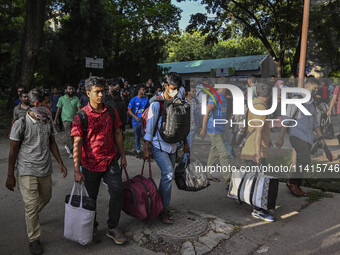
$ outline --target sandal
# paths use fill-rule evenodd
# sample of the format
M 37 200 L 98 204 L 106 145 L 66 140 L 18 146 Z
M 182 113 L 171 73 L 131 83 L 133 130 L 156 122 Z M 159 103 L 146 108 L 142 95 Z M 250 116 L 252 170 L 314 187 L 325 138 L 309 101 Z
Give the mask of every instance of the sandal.
M 308 194 L 301 190 L 301 189 L 298 185 L 289 183 L 288 181 L 286 184 L 286 185 L 288 189 L 292 192 L 292 194 L 298 197 L 307 197 L 308 195 Z
M 218 182 L 219 182 L 221 181 L 217 178 L 208 178 L 209 181 Z

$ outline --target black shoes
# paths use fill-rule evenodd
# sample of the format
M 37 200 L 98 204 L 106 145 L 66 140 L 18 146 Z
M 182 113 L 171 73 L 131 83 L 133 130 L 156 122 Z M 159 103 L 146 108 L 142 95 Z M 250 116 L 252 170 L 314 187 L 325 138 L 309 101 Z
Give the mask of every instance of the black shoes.
M 141 159 L 143 157 L 142 152 L 137 152 L 137 156 L 136 157 L 137 159 Z
M 116 244 L 121 245 L 125 243 L 126 243 L 127 239 L 120 229 L 118 228 L 112 228 L 114 229 L 110 229 L 106 232 L 106 236 L 112 239 L 113 239 Z
M 29 243 L 29 249 L 30 253 L 35 255 L 39 255 L 43 253 L 43 250 L 41 244 L 39 240 L 35 240 L 35 241 Z

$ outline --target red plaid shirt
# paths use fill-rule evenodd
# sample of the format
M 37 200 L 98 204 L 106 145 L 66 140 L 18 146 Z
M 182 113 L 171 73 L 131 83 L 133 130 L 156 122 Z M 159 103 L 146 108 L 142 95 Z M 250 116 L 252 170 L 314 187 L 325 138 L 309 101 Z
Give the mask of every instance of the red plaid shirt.
M 86 140 L 82 147 L 81 166 L 90 171 L 99 172 L 103 172 L 107 170 L 107 167 L 113 159 L 117 159 L 116 158 L 117 151 L 115 147 L 114 141 L 113 124 L 110 116 L 108 110 L 108 106 L 104 105 L 104 110 L 100 113 L 94 111 L 89 102 L 83 109 L 87 115 L 88 119 L 88 126 Z M 78 114 L 76 114 L 73 122 L 71 134 L 72 137 L 83 137 L 83 129 Z M 122 124 L 119 118 L 118 112 L 114 108 L 115 112 L 114 125 L 115 129 L 118 129 Z

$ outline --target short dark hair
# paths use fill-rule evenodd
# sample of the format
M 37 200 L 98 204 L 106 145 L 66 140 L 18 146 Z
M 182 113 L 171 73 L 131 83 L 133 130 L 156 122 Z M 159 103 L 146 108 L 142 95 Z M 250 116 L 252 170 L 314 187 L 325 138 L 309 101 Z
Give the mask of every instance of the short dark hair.
M 172 72 L 165 75 L 165 80 L 164 82 L 168 85 L 173 84 L 177 86 L 179 88 L 181 85 L 182 87 L 182 80 L 178 73 Z
M 37 89 L 33 89 L 29 91 L 28 96 L 29 101 L 29 105 L 33 106 L 37 101 L 42 102 L 43 102 L 44 98 L 44 94 L 41 90 Z
M 318 84 L 316 85 L 320 86 L 320 81 L 314 77 L 309 77 L 305 82 L 305 84 Z
M 28 94 L 28 93 L 25 89 L 21 91 L 19 95 L 21 98 L 24 94 Z
M 66 87 L 70 87 L 68 86 L 73 87 L 75 87 L 70 83 L 66 83 L 64 86 L 66 90 L 68 88 Z
M 124 84 L 123 83 L 121 79 L 119 78 L 115 78 L 111 79 L 108 83 L 110 85 L 116 86 L 117 84 L 122 88 Z
M 137 87 L 137 91 L 138 93 L 140 89 L 144 88 L 144 90 L 146 86 L 143 84 L 142 84 Z
M 275 78 L 277 77 L 274 75 L 270 75 L 270 78 L 274 77 Z
M 268 84 L 264 83 L 258 83 L 256 86 L 256 92 L 258 97 L 269 97 L 271 94 L 272 90 L 272 86 Z
M 106 82 L 105 78 L 96 76 L 93 76 L 89 77 L 89 78 L 85 80 L 85 87 L 86 91 L 90 91 L 92 88 L 93 87 L 97 86 L 100 87 L 105 87 Z

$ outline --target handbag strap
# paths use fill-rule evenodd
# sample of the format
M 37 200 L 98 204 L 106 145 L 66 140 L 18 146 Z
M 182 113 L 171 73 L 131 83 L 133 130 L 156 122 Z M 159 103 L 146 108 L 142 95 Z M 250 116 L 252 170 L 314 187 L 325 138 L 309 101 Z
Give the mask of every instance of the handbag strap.
M 75 190 L 76 182 L 74 182 L 72 190 L 70 196 L 68 204 L 70 205 L 73 197 L 74 191 Z
M 84 184 L 83 183 L 80 185 L 81 191 L 81 193 L 80 198 L 81 196 L 80 202 L 80 206 L 78 207 L 83 208 L 83 188 Z
M 85 197 L 89 197 L 88 192 L 85 186 L 84 182 L 81 183 L 83 184 L 77 184 L 80 185 L 81 193 L 80 208 L 83 208 L 83 192 L 85 195 Z
M 245 180 L 245 178 L 247 174 L 246 172 L 244 176 L 243 176 L 238 188 L 237 195 L 238 200 L 241 205 L 243 202 L 243 200 L 242 202 L 240 195 L 241 197 L 241 189 Z
M 152 174 L 151 165 L 151 161 L 149 157 L 148 161 L 149 169 L 149 178 L 153 179 L 152 178 Z M 141 172 L 141 176 L 143 176 L 144 172 L 145 161 L 147 160 L 144 159 L 142 168 Z
M 131 184 L 128 173 L 127 172 L 126 167 L 122 167 L 124 170 L 126 177 L 127 181 L 129 184 L 130 186 Z
M 83 192 L 87 198 L 88 196 L 89 198 L 89 195 L 84 183 L 80 184 L 79 184 L 76 182 L 74 182 L 72 190 L 70 196 L 68 204 L 70 205 L 74 194 L 75 189 L 77 186 L 77 190 L 78 196 L 79 194 L 81 199 L 80 202 L 80 206 L 82 209 L 83 201 Z M 79 192 L 79 185 L 80 187 L 80 195 Z
M 258 173 L 256 172 L 254 177 L 253 180 L 249 196 L 249 200 L 251 205 L 253 206 L 254 205 L 253 202 L 254 204 L 253 198 L 255 187 L 257 181 L 258 175 Z
M 190 152 L 185 152 L 182 157 L 181 162 L 182 162 L 184 158 L 184 156 L 186 160 L 185 161 L 185 168 L 187 168 L 187 167 L 190 162 Z M 188 156 L 185 157 L 186 154 Z
M 88 192 L 84 183 L 82 183 L 83 188 L 84 190 L 84 194 L 85 192 L 86 197 L 90 197 L 89 196 Z

